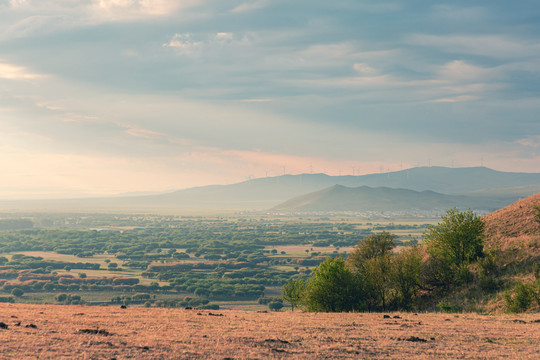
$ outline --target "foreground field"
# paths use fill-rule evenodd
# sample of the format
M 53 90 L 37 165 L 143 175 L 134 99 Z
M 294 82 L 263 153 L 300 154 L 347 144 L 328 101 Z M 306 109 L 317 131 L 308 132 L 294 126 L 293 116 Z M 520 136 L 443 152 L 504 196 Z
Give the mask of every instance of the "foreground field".
M 1 304 L 0 311 L 0 337 L 0 353 L 3 359 L 173 359 L 197 358 L 208 359 L 303 358 L 307 359 L 336 358 L 450 358 L 454 359 L 487 358 L 540 359 L 540 314 L 487 316 L 471 314 L 430 314 L 394 313 L 385 318 L 382 314 L 338 314 L 290 312 L 266 313 L 235 311 L 208 311 L 177 309 L 158 309 L 51 305 Z

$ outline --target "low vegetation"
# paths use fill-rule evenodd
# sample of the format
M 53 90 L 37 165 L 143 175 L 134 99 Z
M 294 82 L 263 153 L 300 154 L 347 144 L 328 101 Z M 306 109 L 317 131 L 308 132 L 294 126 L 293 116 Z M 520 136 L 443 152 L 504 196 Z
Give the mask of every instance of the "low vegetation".
M 321 359 L 475 359 L 479 358 L 494 359 L 510 358 L 521 359 L 534 359 L 538 357 L 538 344 L 540 340 L 540 316 L 536 314 L 502 315 L 407 313 L 346 313 L 266 312 L 223 310 L 167 309 L 136 307 L 119 307 L 9 304 L 0 308 L 1 359 L 179 359 L 264 359 L 268 358 Z

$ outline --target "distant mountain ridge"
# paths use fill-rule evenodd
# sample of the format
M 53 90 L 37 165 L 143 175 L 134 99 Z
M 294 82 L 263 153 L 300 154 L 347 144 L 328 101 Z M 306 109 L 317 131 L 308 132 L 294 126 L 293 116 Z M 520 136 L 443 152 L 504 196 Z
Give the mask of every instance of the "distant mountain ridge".
M 383 187 L 397 189 L 406 189 L 420 192 L 431 191 L 446 195 L 473 195 L 477 198 L 483 198 L 488 203 L 493 200 L 501 201 L 502 206 L 512 203 L 520 198 L 529 196 L 540 191 L 540 173 L 522 173 L 502 172 L 482 167 L 457 168 L 435 167 L 418 167 L 400 171 L 356 176 L 332 176 L 324 174 L 304 174 L 259 178 L 229 185 L 214 185 L 197 187 L 160 194 L 137 196 L 121 196 L 104 198 L 61 200 L 49 200 L 20 202 L 8 201 L 0 202 L 2 208 L 17 208 L 29 203 L 36 207 L 57 208 L 57 207 L 107 210 L 108 209 L 130 210 L 175 209 L 258 210 L 269 209 L 292 198 L 325 189 L 335 185 L 350 187 L 368 186 L 374 188 Z
M 273 208 L 274 211 L 298 212 L 399 212 L 411 213 L 418 211 L 439 211 L 443 212 L 453 207 L 462 208 L 468 208 L 487 211 L 500 208 L 508 203 L 503 200 L 491 200 L 462 195 L 447 195 L 427 190 L 419 192 L 414 190 L 364 186 L 356 187 L 347 187 L 340 185 L 335 185 L 329 188 L 297 197 L 287 201 Z
M 334 185 L 341 185 L 351 187 L 363 186 L 396 188 L 423 191 L 429 190 L 449 195 L 460 195 L 473 194 L 482 195 L 485 191 L 490 196 L 500 192 L 501 196 L 516 199 L 520 197 L 525 197 L 540 191 L 540 173 L 518 173 L 502 172 L 482 167 L 458 168 L 432 167 L 419 167 L 395 172 L 355 176 L 350 175 L 342 176 L 332 176 L 324 174 L 311 174 L 285 175 L 274 177 L 259 178 L 229 185 L 217 185 L 198 187 L 176 191 L 171 193 L 147 197 L 146 199 L 168 202 L 198 202 L 202 205 L 236 203 L 240 205 L 259 207 L 271 207 L 290 198 L 327 188 Z

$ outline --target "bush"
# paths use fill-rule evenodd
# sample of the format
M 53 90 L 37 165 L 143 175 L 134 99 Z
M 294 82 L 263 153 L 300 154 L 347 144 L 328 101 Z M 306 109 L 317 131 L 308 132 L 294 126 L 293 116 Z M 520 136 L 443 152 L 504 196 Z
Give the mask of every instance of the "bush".
M 62 293 L 55 295 L 55 300 L 62 303 L 66 301 L 67 299 L 67 294 L 63 293 Z
M 461 284 L 462 283 L 468 284 L 472 282 L 474 280 L 474 276 L 467 265 L 462 265 L 457 269 L 456 274 L 456 281 Z
M 273 311 L 280 311 L 284 306 L 282 302 L 278 301 L 273 301 L 268 304 L 269 309 Z
M 503 282 L 499 279 L 495 277 L 490 275 L 491 276 L 486 276 L 480 277 L 479 284 L 480 287 L 483 291 L 488 292 L 494 292 L 498 291 L 501 287 Z
M 449 302 L 444 300 L 439 302 L 438 306 L 442 312 L 447 313 L 453 313 L 460 312 L 464 309 L 462 307 L 456 304 L 452 304 Z
M 538 299 L 538 295 L 533 285 L 520 282 L 514 287 L 513 292 L 507 291 L 504 294 L 504 298 L 506 303 L 507 311 L 515 313 L 524 312 L 530 308 L 534 301 Z
M 24 293 L 24 291 L 20 288 L 13 288 L 11 292 L 11 294 L 17 297 L 21 297 Z

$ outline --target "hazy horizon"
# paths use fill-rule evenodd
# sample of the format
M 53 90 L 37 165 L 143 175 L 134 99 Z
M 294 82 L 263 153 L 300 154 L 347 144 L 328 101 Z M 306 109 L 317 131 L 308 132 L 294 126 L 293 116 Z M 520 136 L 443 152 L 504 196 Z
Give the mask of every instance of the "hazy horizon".
M 170 1 L 162 0 L 0 0 L 0 199 L 60 198 L 168 191 L 204 185 L 229 184 L 259 177 L 306 173 L 326 173 L 330 175 L 356 175 L 394 171 L 419 166 L 471 167 L 482 166 L 501 171 L 540 173 L 540 30 L 538 2 L 526 0 L 517 5 L 506 1 L 407 2 L 342 0 L 330 3 L 321 1 L 233 0 L 226 2 L 211 0 Z

